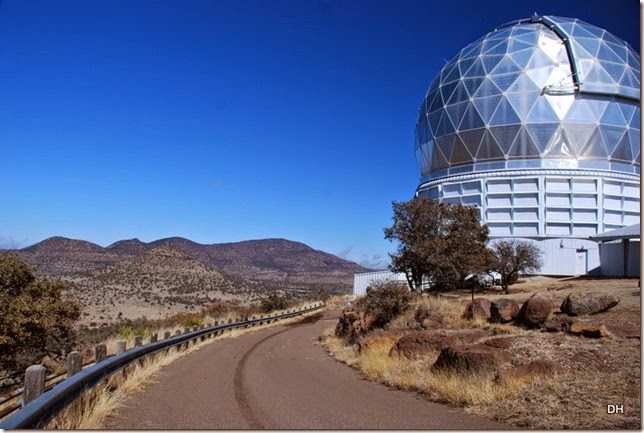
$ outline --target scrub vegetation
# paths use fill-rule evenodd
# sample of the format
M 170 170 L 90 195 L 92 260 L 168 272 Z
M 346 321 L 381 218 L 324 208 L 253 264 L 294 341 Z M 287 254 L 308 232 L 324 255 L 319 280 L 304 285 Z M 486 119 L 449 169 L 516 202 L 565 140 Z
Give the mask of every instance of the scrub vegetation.
M 388 323 L 376 327 L 366 311 L 364 298 L 355 301 L 345 309 L 336 328 L 327 330 L 321 338 L 329 353 L 337 359 L 359 370 L 365 379 L 379 382 L 395 388 L 416 392 L 429 400 L 439 402 L 513 426 L 540 429 L 628 429 L 641 428 L 640 390 L 641 385 L 640 292 L 636 279 L 561 279 L 534 277 L 519 280 L 512 294 L 506 296 L 499 286 L 478 294 L 491 300 L 512 299 L 521 304 L 534 293 L 545 292 L 554 294 L 556 307 L 573 292 L 594 293 L 612 292 L 620 298 L 619 304 L 606 312 L 575 318 L 583 326 L 603 325 L 608 332 L 601 337 L 589 338 L 563 330 L 529 329 L 512 323 L 493 323 L 481 317 L 466 318 L 464 314 L 470 300 L 468 289 L 419 296 L 403 311 L 393 315 Z M 609 405 L 623 405 L 624 414 L 609 414 Z M 343 321 L 352 315 L 355 319 L 350 330 Z M 549 320 L 558 320 L 561 314 L 554 311 Z M 459 356 L 472 356 L 464 361 Z

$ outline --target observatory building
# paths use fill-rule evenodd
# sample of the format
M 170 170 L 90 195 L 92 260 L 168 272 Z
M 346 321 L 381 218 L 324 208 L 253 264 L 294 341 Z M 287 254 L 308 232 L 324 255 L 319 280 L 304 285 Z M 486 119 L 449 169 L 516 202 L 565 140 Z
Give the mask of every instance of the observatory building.
M 416 130 L 415 151 L 421 178 L 415 195 L 478 207 L 482 223 L 488 224 L 491 241 L 505 238 L 528 239 L 537 243 L 543 252 L 544 265 L 540 272 L 544 274 L 567 275 L 592 273 L 600 268 L 598 244 L 589 237 L 640 222 L 640 56 L 627 43 L 602 29 L 577 19 L 536 15 L 499 27 L 462 49 L 435 77 L 420 107 Z

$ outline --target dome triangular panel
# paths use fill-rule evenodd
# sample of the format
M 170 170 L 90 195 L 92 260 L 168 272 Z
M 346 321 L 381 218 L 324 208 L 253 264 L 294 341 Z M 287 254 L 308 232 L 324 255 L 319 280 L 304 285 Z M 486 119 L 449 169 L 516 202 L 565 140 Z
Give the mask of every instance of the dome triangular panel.
M 450 162 L 452 165 L 456 165 L 471 161 L 472 157 L 466 147 L 461 138 L 457 135 L 454 140 L 452 148 L 452 152 L 450 158 Z
M 486 73 L 491 74 L 495 66 L 502 60 L 504 56 L 502 55 L 487 55 L 483 57 L 482 58 L 483 63 Z
M 487 97 L 477 98 L 473 99 L 473 103 L 480 115 L 485 124 L 489 124 L 493 115 L 497 108 L 502 98 L 501 95 Z
M 576 155 L 581 155 L 583 150 L 587 147 L 588 141 L 591 135 L 594 131 L 596 129 L 594 125 L 585 124 L 581 123 L 577 124 L 571 123 L 566 123 L 566 132 L 568 141 L 573 148 Z
M 571 144 L 568 141 L 564 129 L 560 127 L 558 127 L 553 134 L 544 153 L 546 157 L 551 158 L 569 158 L 576 157 L 575 151 Z
M 608 154 L 612 156 L 621 140 L 627 131 L 623 128 L 617 127 L 612 126 L 600 125 L 599 130 L 605 146 L 607 150 Z
M 497 108 L 488 123 L 493 126 L 496 126 L 508 124 L 517 124 L 521 123 L 521 119 L 519 115 L 514 107 L 507 98 L 500 98 Z
M 633 155 L 629 139 L 627 134 L 624 134 L 622 138 L 617 145 L 610 157 L 614 160 L 618 160 L 630 163 L 633 159 Z
M 492 135 L 504 154 L 510 154 L 511 148 L 522 125 L 508 125 L 497 127 L 492 127 L 488 129 Z
M 480 128 L 475 130 L 460 132 L 459 134 L 463 142 L 467 148 L 470 154 L 474 156 L 477 154 L 485 129 Z
M 530 135 L 524 127 L 518 127 L 516 134 L 516 137 L 510 148 L 508 155 L 512 157 L 528 158 L 532 158 L 539 157 L 540 151 L 534 143 Z
M 581 45 L 585 50 L 587 52 L 593 57 L 597 57 L 597 54 L 600 48 L 601 43 L 598 39 L 594 38 L 588 38 L 581 37 L 573 39 L 573 43 Z M 576 48 L 576 45 L 572 45 Z
M 501 149 L 496 142 L 494 138 L 488 130 L 485 130 L 479 149 L 476 156 L 477 160 L 482 161 L 486 160 L 499 159 L 503 159 L 504 155 Z
M 604 145 L 604 143 L 598 128 L 595 128 L 590 135 L 583 150 L 579 154 L 579 159 L 604 159 L 608 157 L 608 153 Z
M 604 112 L 600 122 L 601 124 L 606 125 L 618 126 L 623 127 L 627 125 L 627 122 L 624 117 L 622 110 L 615 104 L 609 104 Z
M 458 128 L 461 131 L 474 129 L 484 127 L 485 123 L 476 109 L 474 105 L 468 104 L 467 109 Z
M 640 132 L 629 128 L 628 132 L 629 140 L 631 147 L 631 151 L 634 157 L 634 159 L 639 158 L 641 152 L 640 137 Z
M 438 143 L 440 139 L 437 139 L 433 148 L 431 162 L 432 160 L 432 170 L 438 170 L 449 167 L 449 164 L 440 147 L 437 143 Z
M 554 135 L 557 131 L 559 127 L 559 123 L 546 123 L 542 124 L 529 124 L 525 126 L 532 138 L 534 143 L 539 150 L 540 153 L 543 154 L 548 150 L 548 147 L 552 141 Z

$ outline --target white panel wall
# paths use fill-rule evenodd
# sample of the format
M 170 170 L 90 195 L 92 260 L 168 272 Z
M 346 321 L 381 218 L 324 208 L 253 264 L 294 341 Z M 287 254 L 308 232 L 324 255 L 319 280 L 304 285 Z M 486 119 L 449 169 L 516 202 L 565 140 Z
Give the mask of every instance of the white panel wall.
M 395 273 L 388 271 L 378 271 L 374 272 L 354 274 L 353 296 L 365 295 L 367 287 L 375 283 L 391 281 L 400 281 L 406 283 L 408 282 L 404 273 Z

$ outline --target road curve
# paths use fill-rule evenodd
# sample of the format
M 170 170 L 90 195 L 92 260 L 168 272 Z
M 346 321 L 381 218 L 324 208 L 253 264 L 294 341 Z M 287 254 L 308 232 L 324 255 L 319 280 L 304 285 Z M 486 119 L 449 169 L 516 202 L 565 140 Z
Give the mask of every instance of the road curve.
M 332 359 L 316 342 L 318 335 L 337 322 L 338 311 L 325 311 L 295 324 L 279 326 L 231 339 L 223 339 L 174 362 L 159 375 L 158 381 L 144 392 L 129 396 L 123 408 L 107 422 L 106 428 L 126 430 L 138 429 L 433 429 L 503 429 L 507 426 L 427 401 L 415 394 L 391 389 L 380 384 L 363 380 L 357 371 Z

